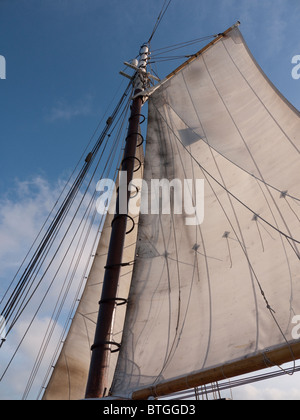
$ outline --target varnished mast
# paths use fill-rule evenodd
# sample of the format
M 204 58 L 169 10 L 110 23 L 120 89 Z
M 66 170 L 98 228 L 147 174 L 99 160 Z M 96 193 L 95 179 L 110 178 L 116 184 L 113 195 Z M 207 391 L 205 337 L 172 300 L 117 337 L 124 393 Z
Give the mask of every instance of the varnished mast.
M 104 396 L 108 387 L 107 380 L 108 372 L 109 356 L 110 352 L 115 350 L 114 346 L 120 345 L 112 342 L 110 336 L 114 311 L 117 299 L 118 299 L 117 292 L 122 260 L 124 243 L 127 227 L 128 214 L 121 213 L 119 205 L 120 203 L 120 196 L 118 193 L 115 216 L 112 223 L 112 229 L 105 274 L 95 335 L 94 343 L 91 349 L 92 353 L 89 375 L 86 391 L 86 398 L 100 398 Z M 145 88 L 146 76 L 146 69 L 148 57 L 148 48 L 145 44 L 141 49 L 140 54 L 140 59 L 137 71 L 133 81 L 134 85 L 134 99 L 132 100 L 131 113 L 129 120 L 129 125 L 121 171 L 127 173 L 127 204 L 130 197 L 130 191 L 128 191 L 128 187 L 133 177 L 134 168 L 136 161 L 136 153 L 137 143 L 140 137 L 139 130 L 140 121 L 143 98 L 140 94 Z

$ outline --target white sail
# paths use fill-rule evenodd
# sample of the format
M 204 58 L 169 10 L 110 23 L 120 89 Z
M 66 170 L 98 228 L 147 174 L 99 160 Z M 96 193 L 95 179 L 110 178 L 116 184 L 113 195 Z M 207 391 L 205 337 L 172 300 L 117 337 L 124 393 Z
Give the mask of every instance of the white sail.
M 97 319 L 109 244 L 111 232 L 111 225 L 114 215 L 108 214 L 105 221 L 100 240 L 86 284 L 85 288 L 60 355 L 56 363 L 50 380 L 43 397 L 44 400 L 79 400 L 84 398 L 90 365 L 91 355 L 91 348 L 94 338 Z M 133 263 L 135 256 L 137 229 L 139 215 L 133 214 L 132 217 L 135 223 L 136 228 L 126 235 L 123 254 L 123 261 L 124 267 L 121 268 L 119 289 L 118 290 L 118 298 L 127 300 L 132 276 Z M 126 309 L 126 305 L 119 305 L 115 312 L 114 321 L 111 340 L 117 343 L 121 343 L 124 320 Z M 137 156 L 141 163 L 140 167 L 134 174 L 134 179 L 141 179 L 143 171 L 143 149 L 141 147 L 137 149 Z M 109 382 L 111 384 L 117 359 L 117 353 L 112 353 L 110 359 Z M 129 232 L 132 227 L 129 220 L 128 225 Z M 121 299 L 118 303 L 122 303 Z
M 113 395 L 130 398 L 137 390 L 150 386 L 154 395 L 159 385 L 183 378 L 187 389 L 193 385 L 189 378 L 194 375 L 217 370 L 226 377 L 226 366 L 235 365 L 237 374 L 239 364 L 259 356 L 267 367 L 277 363 L 279 359 L 271 359 L 274 351 L 285 349 L 288 361 L 300 356 L 298 342 L 293 335 L 293 317 L 300 313 L 300 279 L 299 275 L 300 225 L 300 121 L 299 114 L 281 95 L 263 73 L 250 53 L 238 29 L 234 29 L 173 75 L 150 98 L 145 170 L 144 178 L 150 188 L 143 195 L 143 206 L 150 208 L 151 180 L 204 179 L 205 194 L 203 223 L 198 226 L 188 226 L 186 214 L 143 214 L 140 218 L 137 253 L 121 350 L 112 391 Z M 196 200 L 195 185 L 189 193 Z

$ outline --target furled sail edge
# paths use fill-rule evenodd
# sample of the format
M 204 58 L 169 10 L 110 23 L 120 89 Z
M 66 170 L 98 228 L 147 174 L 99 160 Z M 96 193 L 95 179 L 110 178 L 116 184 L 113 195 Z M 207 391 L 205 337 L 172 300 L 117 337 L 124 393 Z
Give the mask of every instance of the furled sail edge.
M 95 256 L 80 302 L 73 319 L 70 329 L 43 396 L 42 400 L 78 400 L 84 398 L 86 384 L 90 362 L 90 349 L 94 334 L 98 309 L 98 304 L 101 294 L 102 282 L 105 270 L 109 240 L 113 215 L 107 214 L 106 218 Z M 123 258 L 123 265 L 120 275 L 119 298 L 127 302 L 132 275 L 137 236 L 138 215 L 131 215 L 135 228 L 125 238 Z M 111 334 L 113 342 L 121 343 L 124 320 L 126 313 L 126 305 L 119 305 L 116 310 Z M 134 179 L 138 180 L 143 178 L 143 168 L 144 154 L 142 145 L 137 150 L 137 158 L 141 163 L 134 174 Z M 118 353 L 112 353 L 110 358 L 109 383 L 112 383 L 114 372 L 118 357 Z M 140 193 L 140 186 L 136 185 L 137 193 L 133 195 L 137 201 Z M 132 226 L 128 226 L 129 231 Z
M 157 385 L 135 391 L 132 396 L 132 400 L 145 400 L 151 397 L 160 397 L 184 390 L 201 386 L 211 383 L 228 379 L 257 371 L 295 361 L 296 359 L 300 359 L 300 341 L 275 349 L 271 351 L 267 351 L 242 360 L 241 360 L 196 373 L 170 381 L 163 382 Z

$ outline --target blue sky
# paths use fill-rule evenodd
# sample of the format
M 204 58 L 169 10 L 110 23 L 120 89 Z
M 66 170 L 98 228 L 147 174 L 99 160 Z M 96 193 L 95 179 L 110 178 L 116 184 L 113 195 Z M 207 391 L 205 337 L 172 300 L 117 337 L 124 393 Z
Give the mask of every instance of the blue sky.
M 0 54 L 6 58 L 7 68 L 7 79 L 1 81 L 1 167 L 0 192 L 7 192 L 16 177 L 27 178 L 37 173 L 42 174 L 48 179 L 54 180 L 73 166 L 122 80 L 118 73 L 123 67 L 123 62 L 137 55 L 140 44 L 148 39 L 163 1 L 151 0 L 147 3 L 136 0 L 0 0 Z M 292 57 L 300 52 L 299 25 L 300 3 L 296 0 L 173 0 L 163 22 L 157 32 L 152 44 L 152 49 L 224 31 L 239 19 L 242 23 L 241 29 L 255 57 L 276 86 L 299 110 L 300 106 L 299 92 L 300 82 L 291 79 Z M 163 76 L 178 63 L 170 63 L 159 68 L 159 74 Z
M 14 273 L 14 268 L 24 255 L 34 235 L 56 196 L 59 184 L 72 170 L 107 108 L 122 82 L 122 77 L 117 73 L 124 68 L 123 61 L 133 59 L 138 53 L 140 45 L 148 39 L 164 0 L 150 0 L 146 2 L 139 0 L 0 0 L 0 54 L 6 58 L 6 80 L 0 80 L 1 149 L 0 160 L 0 244 L 1 282 Z M 240 28 L 253 54 L 270 79 L 296 108 L 300 110 L 300 80 L 294 80 L 291 76 L 293 56 L 300 55 L 300 0 L 173 0 L 152 42 L 153 49 L 221 32 L 239 20 L 243 23 Z M 156 68 L 161 79 L 181 61 L 163 63 Z M 294 382 L 290 381 L 290 388 L 295 388 Z M 276 384 L 274 389 L 281 391 L 280 386 Z M 300 392 L 295 394 L 300 400 Z

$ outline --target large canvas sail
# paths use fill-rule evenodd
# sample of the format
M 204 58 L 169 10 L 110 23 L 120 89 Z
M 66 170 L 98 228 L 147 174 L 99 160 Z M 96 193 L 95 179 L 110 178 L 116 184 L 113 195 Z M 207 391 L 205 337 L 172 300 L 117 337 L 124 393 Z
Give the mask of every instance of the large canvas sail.
M 174 74 L 154 92 L 149 100 L 149 112 L 145 172 L 144 178 L 149 188 L 143 192 L 143 208 L 149 210 L 149 214 L 142 214 L 140 218 L 137 252 L 122 345 L 112 390 L 112 395 L 131 398 L 140 389 L 149 388 L 144 397 L 158 393 L 159 386 L 182 380 L 187 388 L 193 386 L 192 378 L 197 376 L 199 386 L 203 375 L 203 383 L 291 360 L 300 356 L 299 343 L 293 336 L 293 317 L 300 312 L 299 252 L 300 248 L 300 180 L 299 175 L 300 121 L 299 114 L 282 96 L 265 76 L 250 53 L 238 29 L 235 28 Z M 192 197 L 196 206 L 196 179 L 204 179 L 204 218 L 196 226 L 188 222 L 191 215 L 174 213 L 176 198 L 169 214 L 150 214 L 154 191 L 150 189 L 152 179 L 180 180 L 184 187 L 184 180 L 194 180 L 180 198 Z

